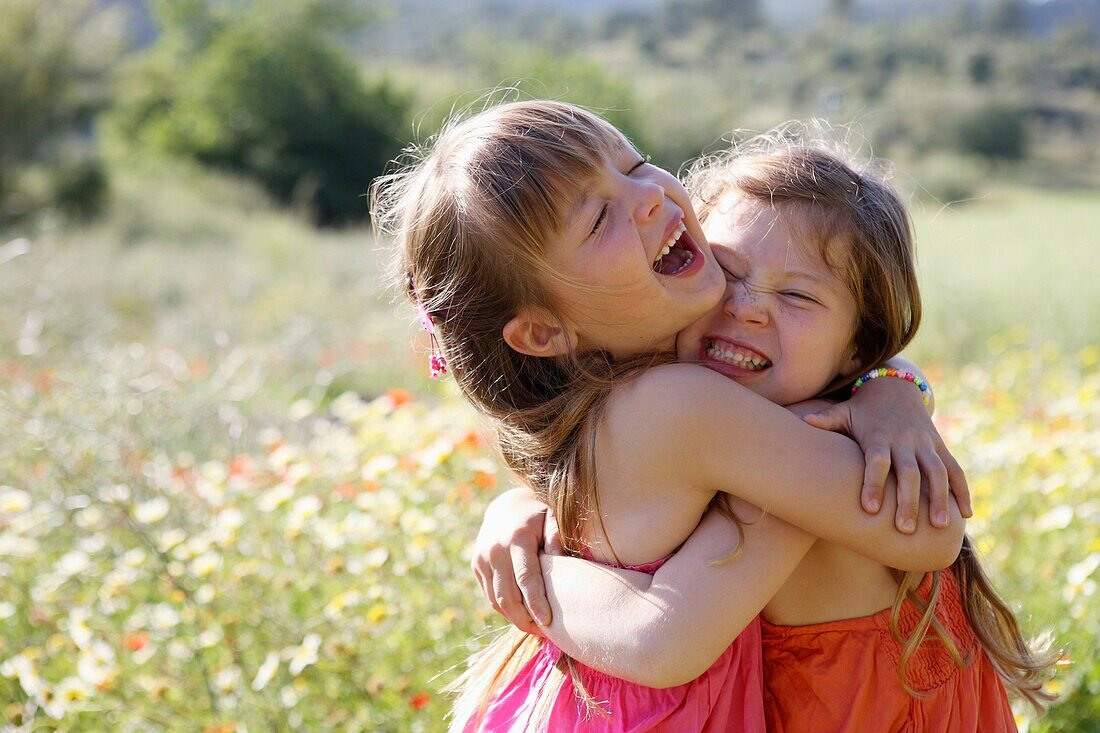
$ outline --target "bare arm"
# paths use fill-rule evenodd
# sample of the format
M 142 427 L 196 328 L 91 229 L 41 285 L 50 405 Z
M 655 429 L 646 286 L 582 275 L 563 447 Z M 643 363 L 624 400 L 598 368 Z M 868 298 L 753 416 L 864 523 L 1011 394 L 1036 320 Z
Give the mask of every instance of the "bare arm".
M 804 417 L 807 423 L 819 428 L 841 432 L 858 441 L 865 457 L 865 471 L 861 501 L 866 512 L 875 513 L 881 508 L 887 476 L 893 471 L 898 481 L 895 523 L 899 531 L 908 532 L 915 526 L 921 495 L 922 480 L 927 483 L 927 498 L 933 525 L 944 526 L 950 520 L 949 494 L 953 494 L 964 518 L 972 515 L 970 495 L 964 472 L 940 436 L 931 418 L 935 405 L 931 391 L 927 407 L 922 401 L 923 394 L 917 386 L 900 379 L 882 378 L 867 382 L 852 398 L 823 408 Z M 925 377 L 914 364 L 900 357 L 894 357 L 886 365 Z
M 737 534 L 728 518 L 709 511 L 682 549 L 652 576 L 567 557 L 541 556 L 554 622 L 543 631 L 566 653 L 603 672 L 652 687 L 669 687 L 689 681 L 703 672 L 762 609 L 789 576 L 815 540 L 811 536 L 769 515 L 744 527 L 745 550 L 740 556 L 720 564 L 711 563 L 733 549 Z M 742 504 L 735 511 L 744 520 L 758 516 L 760 511 Z
M 895 488 L 893 477 L 888 478 L 884 513 L 871 517 L 859 508 L 858 491 L 863 468 L 858 449 L 845 437 L 823 432 L 807 436 L 808 444 L 796 442 L 794 455 L 775 456 L 778 446 L 750 443 L 772 439 L 772 417 L 755 412 L 751 404 L 725 405 L 725 409 L 739 409 L 733 413 L 759 431 L 756 439 L 747 431 L 736 435 L 742 462 L 725 470 L 760 471 L 752 458 L 754 451 L 777 461 L 772 468 L 809 488 L 808 511 L 799 511 L 793 490 L 771 503 L 770 515 L 745 528 L 745 551 L 733 561 L 717 566 L 708 563 L 728 551 L 734 534 L 726 518 L 709 514 L 680 551 L 653 576 L 616 570 L 572 558 L 544 558 L 543 566 L 555 623 L 544 631 L 563 650 L 596 669 L 648 686 L 667 687 L 688 682 L 706 670 L 782 586 L 812 543 L 812 537 L 771 515 L 783 512 L 814 524 L 813 513 L 829 512 L 828 522 L 848 526 L 851 536 L 835 540 L 885 564 L 895 563 L 921 570 L 948 566 L 957 555 L 964 523 L 956 510 L 950 527 L 936 529 L 927 520 L 927 503 L 922 507 L 919 525 L 911 536 L 894 530 Z M 834 487 L 832 500 L 827 494 L 830 471 L 846 472 L 849 484 Z M 882 547 L 864 550 L 860 533 L 884 537 Z M 835 461 L 829 450 L 855 451 L 849 459 Z M 836 534 L 836 527 L 818 527 L 822 535 Z M 816 406 L 810 404 L 793 408 L 797 414 Z M 676 432 L 681 441 L 700 439 Z M 668 385 L 658 383 L 644 388 L 667 389 Z M 817 437 L 827 440 L 823 447 L 815 443 Z M 796 450 L 804 450 L 807 467 Z M 758 498 L 768 498 L 762 490 L 754 492 Z M 778 409 L 779 416 L 797 418 Z M 793 500 L 796 507 L 779 506 Z M 755 480 L 772 481 L 767 475 Z M 684 375 L 674 375 L 682 384 Z
M 949 566 L 958 554 L 965 525 L 955 501 L 949 502 L 950 514 L 948 527 L 931 526 L 926 505 L 922 503 L 920 520 L 910 535 L 895 531 L 896 496 L 891 483 L 885 492 L 883 512 L 872 516 L 863 511 L 858 500 L 865 467 L 860 447 L 846 437 L 810 427 L 789 412 L 710 370 L 692 365 L 674 364 L 650 369 L 611 401 L 601 434 L 611 455 L 632 457 L 630 461 L 617 461 L 619 468 L 631 472 L 621 484 L 682 490 L 685 485 L 704 492 L 725 490 L 818 537 L 830 540 L 883 564 L 903 570 L 930 570 Z

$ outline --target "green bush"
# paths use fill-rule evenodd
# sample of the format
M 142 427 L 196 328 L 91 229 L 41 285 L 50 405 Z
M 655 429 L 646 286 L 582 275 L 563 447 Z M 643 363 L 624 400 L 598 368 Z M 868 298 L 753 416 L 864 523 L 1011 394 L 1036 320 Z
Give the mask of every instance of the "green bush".
M 399 136 L 406 119 L 406 101 L 386 83 L 367 85 L 349 57 L 317 28 L 303 28 L 284 17 L 265 17 L 257 13 L 229 22 L 211 33 L 209 43 L 182 52 L 170 48 L 169 41 L 146 57 L 128 82 L 121 105 L 112 117 L 113 128 L 120 136 L 160 150 L 254 177 L 279 201 L 305 208 L 318 222 L 329 223 L 366 218 L 363 196 L 372 180 L 400 150 Z
M 89 47 L 87 3 L 71 0 L 43 4 L 32 0 L 4 0 L 0 7 L 0 195 L 0 223 L 16 221 L 44 207 L 59 208 L 64 214 L 91 215 L 101 208 L 106 190 L 106 177 L 94 151 L 86 151 L 89 121 L 102 102 L 103 71 L 114 51 L 109 37 L 98 36 L 94 55 Z M 81 140 L 83 151 L 72 153 L 76 139 Z
M 994 104 L 990 104 L 959 115 L 949 128 L 958 152 L 982 156 L 989 159 L 1022 160 L 1027 154 L 1028 142 L 1025 113 L 1020 109 Z

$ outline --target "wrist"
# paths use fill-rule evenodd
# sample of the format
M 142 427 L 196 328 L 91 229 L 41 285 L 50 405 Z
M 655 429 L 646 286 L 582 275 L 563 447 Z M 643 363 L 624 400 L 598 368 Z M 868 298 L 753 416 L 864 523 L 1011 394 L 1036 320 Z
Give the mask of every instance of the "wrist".
M 855 396 L 862 388 L 877 380 L 883 380 L 888 377 L 892 380 L 899 380 L 908 382 L 919 391 L 920 396 L 925 407 L 931 407 L 932 391 L 927 381 L 912 371 L 890 367 L 881 367 L 870 371 L 859 377 L 853 385 L 851 395 Z M 880 384 L 886 382 L 880 381 Z

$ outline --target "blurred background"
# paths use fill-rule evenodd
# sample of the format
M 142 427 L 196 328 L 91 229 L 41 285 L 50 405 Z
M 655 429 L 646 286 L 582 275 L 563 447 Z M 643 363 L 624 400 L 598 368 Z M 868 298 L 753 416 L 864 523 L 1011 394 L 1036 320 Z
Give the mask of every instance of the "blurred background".
M 455 0 L 0 0 L 0 539 L 0 730 L 286 730 L 439 731 L 448 703 L 438 690 L 495 623 L 469 576 L 466 559 L 483 507 L 507 482 L 479 425 L 446 380 L 428 381 L 425 344 L 386 282 L 387 244 L 371 239 L 365 192 L 406 144 L 427 139 L 452 111 L 503 99 L 550 97 L 584 104 L 606 115 L 658 164 L 674 171 L 704 151 L 720 150 L 745 129 L 761 131 L 791 119 L 821 118 L 839 126 L 857 153 L 885 158 L 913 210 L 925 303 L 922 331 L 907 354 L 928 372 L 937 390 L 940 427 L 970 475 L 980 511 L 971 526 L 993 575 L 1032 635 L 1048 633 L 1066 654 L 1053 687 L 1062 700 L 1042 719 L 1019 707 L 1021 727 L 1044 731 L 1100 731 L 1100 606 L 1095 597 L 1100 554 L 1100 285 L 1100 0 Z

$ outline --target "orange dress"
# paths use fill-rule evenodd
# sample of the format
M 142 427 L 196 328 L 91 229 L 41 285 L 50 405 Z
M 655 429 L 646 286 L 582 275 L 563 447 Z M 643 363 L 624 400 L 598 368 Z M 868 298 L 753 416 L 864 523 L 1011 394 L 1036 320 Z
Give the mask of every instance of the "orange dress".
M 890 632 L 890 608 L 869 616 L 804 626 L 781 626 L 762 622 L 764 665 L 764 701 L 768 730 L 774 733 L 894 732 L 991 733 L 1017 730 L 1004 686 L 967 621 L 953 572 L 944 570 L 936 615 L 969 665 L 959 668 L 933 630 L 909 660 L 906 673 L 910 686 L 926 697 L 914 697 L 903 690 L 897 674 L 902 647 Z M 899 628 L 908 635 L 922 614 L 906 600 L 899 616 Z M 928 574 L 917 591 L 926 599 L 932 582 Z

